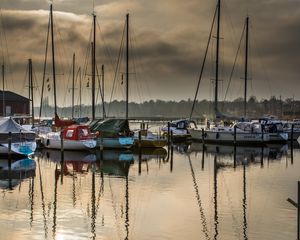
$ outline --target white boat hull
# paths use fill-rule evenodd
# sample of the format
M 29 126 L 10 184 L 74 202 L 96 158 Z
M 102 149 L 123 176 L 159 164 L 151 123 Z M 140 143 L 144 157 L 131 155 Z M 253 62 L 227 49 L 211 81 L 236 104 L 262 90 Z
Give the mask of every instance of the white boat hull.
M 85 150 L 92 149 L 96 147 L 96 140 L 92 139 L 80 140 L 74 140 L 64 139 L 63 142 L 63 146 L 64 150 Z M 61 149 L 61 140 L 60 135 L 59 133 L 55 134 L 51 133 L 47 133 L 49 134 L 39 136 L 41 137 L 41 142 L 45 148 L 52 149 Z
M 235 140 L 234 133 L 235 132 L 223 131 L 216 131 L 206 130 L 204 131 L 204 135 L 202 138 L 202 130 L 198 129 L 190 129 L 190 133 L 192 137 L 192 139 L 197 140 L 203 140 L 206 142 L 230 143 L 232 144 L 236 139 L 236 143 L 261 143 L 268 142 L 269 138 L 268 134 L 264 134 L 258 133 L 238 132 L 236 132 L 236 138 Z

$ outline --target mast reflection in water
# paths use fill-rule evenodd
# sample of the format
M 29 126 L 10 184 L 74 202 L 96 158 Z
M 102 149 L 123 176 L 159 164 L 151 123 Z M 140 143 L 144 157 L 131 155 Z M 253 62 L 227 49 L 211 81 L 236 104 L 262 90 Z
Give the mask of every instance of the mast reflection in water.
M 37 154 L 34 160 L 37 169 L 25 175 L 9 175 L 5 169 L 8 165 L 7 160 L 1 160 L 0 183 L 2 189 L 0 201 L 0 221 L 2 233 L 1 239 L 75 239 L 116 239 L 264 239 L 293 239 L 296 235 L 296 215 L 285 199 L 289 197 L 295 198 L 300 156 L 300 150 L 294 145 L 293 152 L 287 146 L 241 147 L 194 144 L 188 145 L 184 144 L 171 146 L 167 149 L 132 151 L 75 152 L 65 152 L 62 159 L 60 151 L 43 151 Z

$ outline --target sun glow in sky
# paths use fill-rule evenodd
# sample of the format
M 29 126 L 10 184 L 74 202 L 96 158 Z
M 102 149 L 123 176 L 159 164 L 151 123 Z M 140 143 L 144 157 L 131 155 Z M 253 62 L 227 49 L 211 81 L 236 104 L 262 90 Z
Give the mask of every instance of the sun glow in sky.
M 193 98 L 200 71 L 214 11 L 216 6 L 216 1 L 206 0 L 179 1 L 179 0 L 154 1 L 138 0 L 122 0 L 106 1 L 94 0 L 94 11 L 97 16 L 96 41 L 98 76 L 102 63 L 105 67 L 105 100 L 124 100 L 125 93 L 124 74 L 124 57 L 120 62 L 119 72 L 115 74 L 126 14 L 130 12 L 130 96 L 129 101 L 143 102 L 151 99 L 176 100 Z M 300 2 L 275 0 L 267 1 L 256 0 L 249 2 L 238 0 L 222 0 L 221 17 L 221 42 L 220 87 L 219 98 L 223 99 L 229 83 L 229 78 L 237 51 L 246 15 L 250 16 L 250 39 L 249 76 L 251 80 L 249 84 L 249 96 L 254 95 L 259 99 L 268 98 L 273 95 L 284 98 L 300 98 L 297 82 L 299 78 L 298 62 L 300 35 L 298 30 L 300 18 Z M 42 85 L 49 11 L 49 0 L 17 0 L 13 1 L 4 0 L 0 2 L 1 11 L 0 22 L 0 53 L 6 69 L 6 87 L 23 95 L 28 96 L 27 60 L 32 57 L 36 84 L 35 102 L 39 102 Z M 92 24 L 93 0 L 81 2 L 77 0 L 61 1 L 57 0 L 53 2 L 54 16 L 54 30 L 58 93 L 58 104 L 62 106 L 71 105 L 72 71 L 72 55 L 76 53 L 76 69 L 77 75 L 75 87 L 76 102 L 79 101 L 79 77 L 81 73 L 83 104 L 90 104 L 91 79 L 90 48 Z M 199 99 L 213 99 L 214 60 L 215 56 L 215 39 L 213 38 L 204 72 L 204 76 L 200 86 Z M 241 49 L 237 57 L 237 62 L 227 97 L 230 100 L 243 96 L 244 40 L 242 40 Z M 45 91 L 51 105 L 53 92 L 51 56 L 49 44 L 46 73 L 46 86 Z

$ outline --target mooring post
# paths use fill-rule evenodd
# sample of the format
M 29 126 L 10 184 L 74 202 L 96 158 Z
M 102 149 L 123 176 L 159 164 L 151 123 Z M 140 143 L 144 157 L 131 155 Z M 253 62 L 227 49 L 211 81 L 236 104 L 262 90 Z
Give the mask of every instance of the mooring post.
M 173 131 L 171 129 L 171 138 L 170 141 L 171 139 L 171 144 L 173 144 Z
M 101 135 L 100 140 L 100 151 L 102 152 L 104 148 L 103 142 L 103 138 Z
M 8 154 L 10 161 L 11 159 L 11 153 L 12 139 L 12 134 L 10 131 L 8 135 L 9 136 L 8 139 Z
M 297 191 L 298 191 L 297 193 L 298 201 L 297 203 L 291 199 L 289 198 L 286 200 L 290 203 L 295 207 L 297 208 L 297 240 L 300 240 L 300 208 L 299 204 L 300 200 L 300 181 L 298 181 L 298 186 Z
M 235 124 L 234 129 L 234 145 L 236 145 L 236 136 L 237 128 Z
M 261 128 L 262 142 L 263 144 L 264 140 L 264 125 L 262 123 Z
M 202 142 L 204 145 L 204 128 L 201 128 L 202 134 Z
M 237 153 L 236 149 L 236 147 L 237 149 L 236 144 L 234 144 L 234 169 L 236 169 L 236 159 Z
M 64 147 L 63 136 L 64 138 L 63 133 L 63 128 L 60 132 L 61 147 L 61 159 L 63 159 L 64 151 Z
M 11 156 L 11 152 L 12 138 L 12 134 L 10 131 L 8 135 L 9 136 L 8 139 L 8 162 L 9 176 L 10 178 L 11 170 L 11 160 L 12 162 Z
M 142 146 L 142 138 L 141 129 L 138 133 L 138 146 L 140 150 Z
M 138 171 L 139 175 L 141 175 L 141 171 L 142 155 L 142 138 L 141 129 L 138 133 L 138 152 L 139 150 L 138 159 L 139 160 L 138 167 Z
M 168 145 L 170 145 L 170 123 L 169 121 L 167 125 L 168 127 Z
M 291 129 L 291 138 L 290 136 L 291 147 L 293 145 L 294 135 L 294 124 L 292 124 Z
M 261 150 L 261 168 L 265 167 L 264 166 L 264 148 L 262 145 Z
M 204 168 L 205 156 L 205 146 L 203 142 L 202 147 L 202 162 L 201 169 L 203 172 Z

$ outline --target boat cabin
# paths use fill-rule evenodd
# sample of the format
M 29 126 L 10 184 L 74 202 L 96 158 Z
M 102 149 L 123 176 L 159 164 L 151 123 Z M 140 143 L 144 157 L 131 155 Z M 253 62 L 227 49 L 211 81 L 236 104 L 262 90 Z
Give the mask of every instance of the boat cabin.
M 170 127 L 173 127 L 177 129 L 181 129 L 194 128 L 198 128 L 195 126 L 197 126 L 195 122 L 191 120 L 183 119 L 184 120 L 180 120 L 174 121 L 170 123 Z
M 64 139 L 73 140 L 82 140 L 89 139 L 95 137 L 93 134 L 91 134 L 89 127 L 85 125 L 73 125 L 66 127 L 63 131 L 63 135 Z

